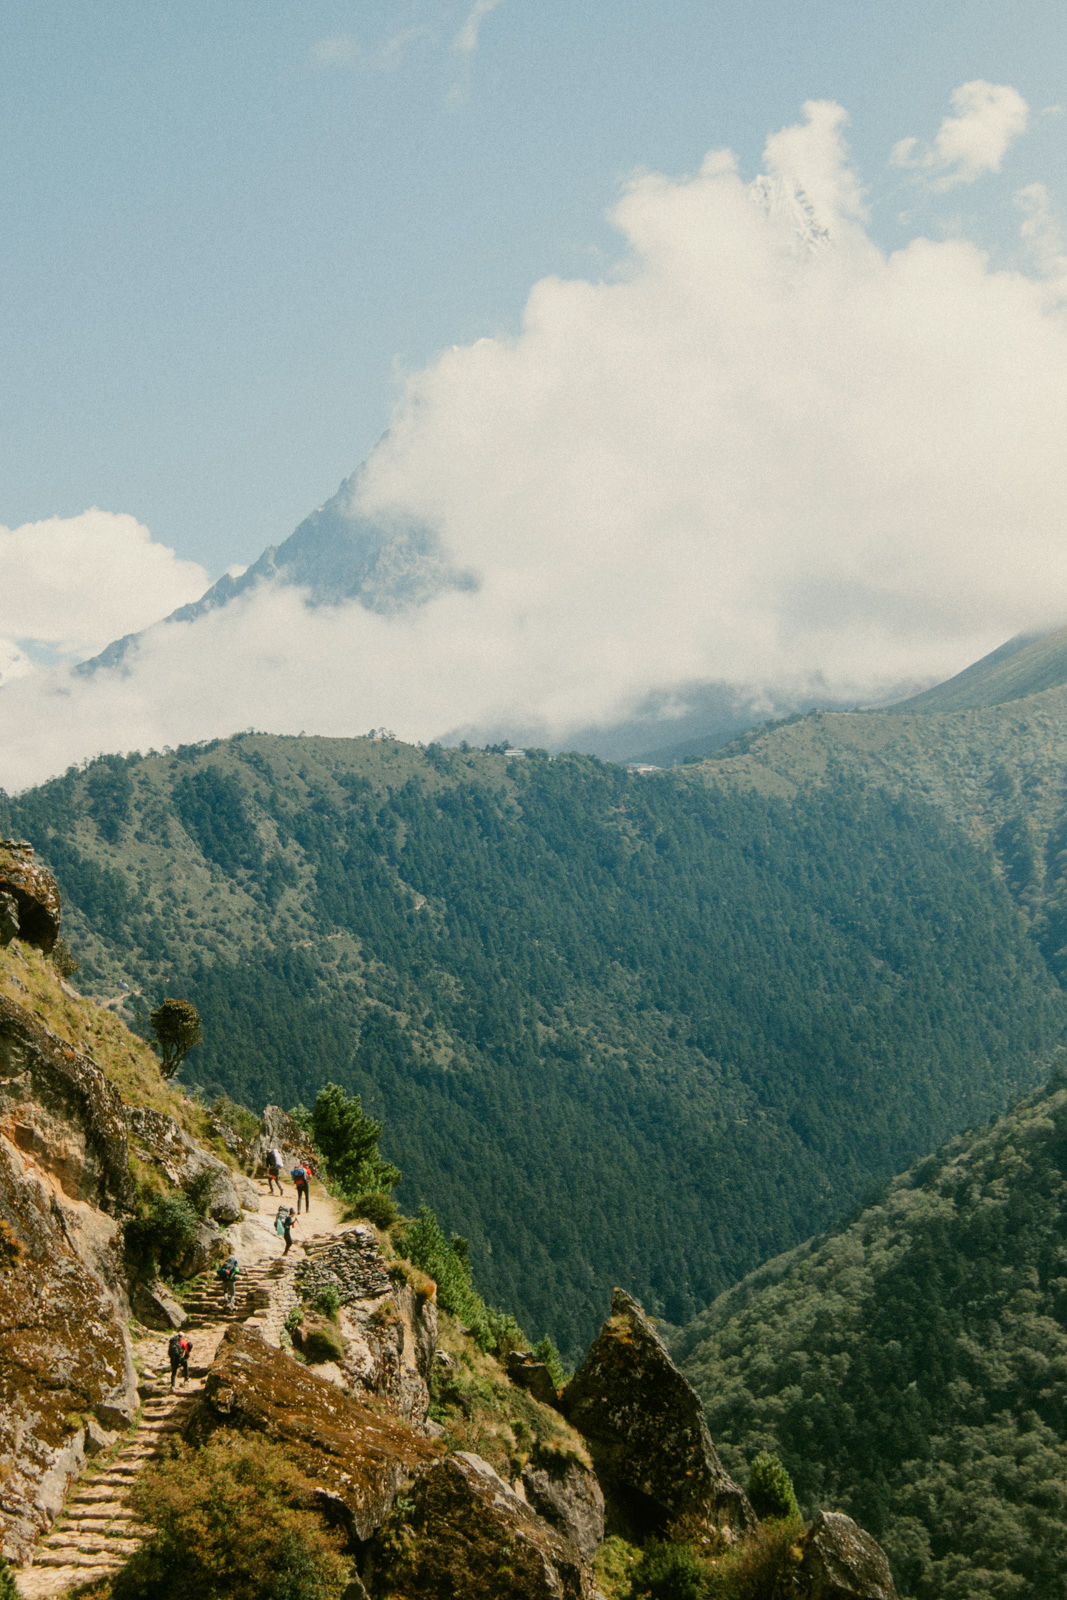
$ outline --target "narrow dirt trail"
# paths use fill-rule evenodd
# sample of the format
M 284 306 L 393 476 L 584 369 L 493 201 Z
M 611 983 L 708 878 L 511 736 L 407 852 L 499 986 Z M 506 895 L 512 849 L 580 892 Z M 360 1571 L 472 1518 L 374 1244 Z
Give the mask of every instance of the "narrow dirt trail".
M 279 1205 L 295 1205 L 291 1182 L 287 1181 L 282 1200 L 269 1196 L 266 1181 L 260 1182 L 261 1212 L 248 1214 L 232 1231 L 233 1247 L 241 1266 L 233 1311 L 224 1306 L 224 1289 L 212 1270 L 196 1283 L 185 1301 L 191 1345 L 188 1384 L 179 1377 L 175 1392 L 171 1392 L 168 1354 L 169 1332 L 148 1335 L 136 1344 L 142 1406 L 137 1424 L 97 1471 L 92 1467 L 73 1485 L 60 1516 L 35 1548 L 32 1564 L 14 1574 L 21 1600 L 51 1600 L 69 1588 L 116 1572 L 152 1529 L 140 1524 L 130 1503 L 130 1490 L 144 1467 L 162 1458 L 169 1440 L 182 1429 L 203 1385 L 228 1324 L 241 1321 L 278 1347 L 287 1314 L 297 1300 L 294 1273 L 306 1254 L 302 1246 L 320 1246 L 340 1228 L 343 1208 L 314 1184 L 310 1212 L 300 1219 L 288 1257 L 274 1226 Z

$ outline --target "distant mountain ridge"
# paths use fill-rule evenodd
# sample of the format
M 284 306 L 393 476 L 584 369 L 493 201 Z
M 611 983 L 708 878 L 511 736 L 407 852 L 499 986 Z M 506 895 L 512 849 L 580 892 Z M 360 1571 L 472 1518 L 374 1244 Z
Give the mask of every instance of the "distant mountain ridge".
M 241 576 L 224 575 L 199 600 L 181 607 L 162 620 L 166 623 L 189 622 L 234 602 L 260 584 L 270 582 L 305 590 L 310 607 L 355 601 L 370 611 L 390 615 L 422 604 L 451 589 L 474 589 L 478 581 L 472 573 L 458 570 L 445 556 L 438 535 L 429 528 L 410 519 L 371 519 L 356 510 L 360 473 L 359 469 L 343 481 L 336 494 L 308 516 L 280 546 L 269 546 Z M 97 655 L 74 669 L 82 677 L 122 666 L 142 635 L 136 632 L 113 642 Z

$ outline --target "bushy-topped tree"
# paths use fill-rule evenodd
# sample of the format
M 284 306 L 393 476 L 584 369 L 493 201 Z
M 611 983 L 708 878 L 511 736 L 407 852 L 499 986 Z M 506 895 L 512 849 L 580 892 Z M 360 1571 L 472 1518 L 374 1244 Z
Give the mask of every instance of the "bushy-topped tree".
M 374 1199 L 388 1201 L 389 1192 L 401 1179 L 400 1169 L 380 1156 L 378 1144 L 384 1124 L 363 1112 L 360 1095 L 349 1095 L 338 1085 L 329 1082 L 318 1093 L 310 1118 L 310 1133 L 327 1166 L 329 1178 L 350 1203 L 373 1207 Z
M 202 1028 L 200 1015 L 190 1001 L 167 997 L 150 1016 L 150 1023 L 157 1040 L 161 1059 L 160 1069 L 163 1077 L 168 1080 L 174 1077 L 188 1053 L 202 1041 Z

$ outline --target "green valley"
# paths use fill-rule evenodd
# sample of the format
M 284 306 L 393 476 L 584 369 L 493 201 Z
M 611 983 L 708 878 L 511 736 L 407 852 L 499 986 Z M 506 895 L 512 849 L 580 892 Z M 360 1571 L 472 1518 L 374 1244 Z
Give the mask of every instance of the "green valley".
M 876 1185 L 949 1134 L 989 1116 L 1044 1077 L 1064 1029 L 1064 997 L 1031 936 L 1038 910 L 1023 870 L 1005 872 L 999 810 L 971 825 L 964 801 L 982 785 L 958 766 L 972 731 L 949 743 L 941 717 L 815 716 L 744 740 L 720 759 L 644 777 L 582 756 L 413 748 L 389 739 L 336 740 L 249 735 L 145 758 L 104 758 L 2 805 L 0 828 L 30 838 L 60 878 L 82 985 L 144 1015 L 167 993 L 191 999 L 203 1015 L 205 1040 L 184 1066 L 183 1080 L 252 1104 L 309 1102 L 326 1079 L 357 1091 L 388 1127 L 385 1155 L 404 1170 L 403 1205 L 428 1200 L 446 1227 L 468 1236 L 478 1282 L 537 1335 L 546 1329 L 571 1356 L 589 1339 L 612 1283 L 624 1283 L 656 1312 L 679 1324 L 758 1263 L 832 1223 Z M 1017 731 L 997 724 L 972 764 L 1028 830 L 1034 778 Z M 1051 775 L 1042 816 L 1056 812 Z

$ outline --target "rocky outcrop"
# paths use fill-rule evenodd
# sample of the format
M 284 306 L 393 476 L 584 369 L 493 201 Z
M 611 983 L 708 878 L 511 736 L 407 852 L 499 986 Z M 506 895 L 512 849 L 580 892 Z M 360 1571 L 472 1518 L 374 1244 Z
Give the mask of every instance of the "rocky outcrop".
M 183 1328 L 188 1324 L 189 1318 L 183 1307 L 162 1281 L 139 1283 L 133 1292 L 132 1308 L 139 1321 L 147 1327 L 159 1330 L 174 1330 Z
M 290 1448 L 303 1473 L 316 1484 L 324 1510 L 345 1526 L 351 1539 L 365 1542 L 388 1515 L 399 1489 L 412 1472 L 437 1458 L 440 1448 L 397 1422 L 359 1403 L 250 1331 L 234 1326 L 228 1329 L 216 1361 L 186 1428 L 187 1438 L 200 1443 L 221 1426 L 256 1431 Z
M 21 1007 L 0 994 L 0 1130 L 37 1169 L 46 1173 L 68 1199 L 91 1204 L 111 1213 L 121 1208 L 130 1198 L 127 1134 L 122 1097 L 93 1061 L 53 1033 Z
M 802 1541 L 802 1557 L 791 1594 L 797 1600 L 898 1600 L 887 1559 L 877 1542 L 844 1513 L 820 1512 Z
M 60 931 L 61 903 L 58 886 L 52 873 L 34 861 L 34 848 L 27 842 L 0 838 L 0 944 L 5 945 L 15 936 L 49 954 L 54 947 Z
M 283 1157 L 283 1171 L 287 1171 L 297 1164 L 317 1164 L 310 1141 L 296 1122 L 279 1107 L 269 1105 L 264 1110 L 261 1123 L 261 1131 L 251 1143 L 250 1156 L 254 1170 L 264 1169 L 268 1152 L 272 1149 L 277 1149 Z
M 137 1412 L 138 1400 L 121 1288 L 118 1211 L 129 1191 L 126 1163 L 126 1132 L 120 1096 L 95 1065 L 14 1004 L 0 996 L 0 1485 L 0 1547 L 6 1556 L 21 1559 L 59 1511 L 68 1486 L 84 1465 L 87 1429 L 94 1419 L 106 1429 L 127 1426 Z
M 592 1600 L 594 1592 L 590 1570 L 578 1552 L 508 1487 L 487 1462 L 473 1454 L 459 1453 L 439 1462 L 419 1477 L 370 1546 L 362 1579 L 372 1600 L 501 1600 Z
M 509 1354 L 506 1361 L 506 1371 L 512 1382 L 531 1393 L 539 1402 L 554 1407 L 558 1405 L 557 1390 L 546 1365 L 535 1358 L 531 1352 L 516 1351 Z
M 712 1444 L 699 1397 L 671 1361 L 663 1342 L 638 1303 L 622 1290 L 614 1290 L 610 1315 L 560 1400 L 561 1409 L 588 1444 L 597 1476 L 605 1495 L 608 1531 L 640 1537 L 683 1523 L 688 1533 L 721 1533 L 732 1539 L 755 1533 L 759 1524 L 743 1490 L 727 1475 Z
M 207 1214 L 215 1221 L 225 1226 L 239 1220 L 242 1210 L 259 1211 L 259 1193 L 255 1183 L 242 1174 L 234 1172 L 217 1157 L 202 1148 L 181 1127 L 176 1120 L 160 1112 L 141 1107 L 128 1106 L 124 1110 L 130 1138 L 139 1156 L 161 1170 L 173 1185 L 182 1186 L 202 1172 L 210 1173 L 213 1181 L 206 1197 Z
M 373 1228 L 363 1223 L 344 1231 L 332 1246 L 312 1256 L 297 1269 L 299 1291 L 308 1298 L 325 1288 L 334 1288 L 341 1302 L 340 1327 L 346 1350 L 339 1364 L 346 1383 L 353 1393 L 379 1399 L 407 1421 L 423 1423 L 429 1407 L 429 1377 L 437 1342 L 437 1311 L 429 1280 L 413 1290 L 395 1265 L 390 1271 Z
M 596 1478 L 590 1468 L 567 1453 L 539 1445 L 523 1468 L 521 1480 L 527 1501 L 538 1514 L 576 1547 L 585 1560 L 591 1561 L 604 1537 L 605 1508 L 604 1497 Z

